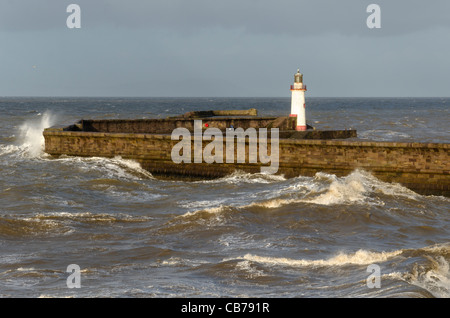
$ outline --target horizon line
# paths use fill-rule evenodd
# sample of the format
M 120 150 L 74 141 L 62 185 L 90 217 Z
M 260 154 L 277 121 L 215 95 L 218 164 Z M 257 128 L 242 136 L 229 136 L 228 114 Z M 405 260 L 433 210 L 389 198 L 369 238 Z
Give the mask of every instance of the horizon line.
M 257 99 L 282 98 L 290 99 L 290 96 L 123 96 L 117 95 L 119 96 L 85 95 L 76 96 L 74 95 L 20 95 L 2 95 L 0 98 L 174 98 L 178 99 L 201 98 L 240 98 L 244 99 L 251 98 Z M 305 98 L 337 98 L 335 99 L 344 98 L 425 98 L 450 98 L 450 96 L 305 96 Z

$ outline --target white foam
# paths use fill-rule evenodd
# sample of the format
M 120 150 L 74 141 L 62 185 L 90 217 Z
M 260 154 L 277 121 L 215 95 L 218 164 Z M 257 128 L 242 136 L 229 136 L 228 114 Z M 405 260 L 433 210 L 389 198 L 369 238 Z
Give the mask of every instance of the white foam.
M 20 138 L 22 143 L 20 149 L 25 150 L 25 153 L 32 157 L 37 157 L 43 154 L 45 141 L 43 134 L 44 129 L 49 127 L 53 125 L 56 121 L 56 116 L 48 111 L 41 116 L 40 120 L 31 120 L 26 122 L 20 126 Z
M 189 217 L 194 216 L 198 214 L 205 213 L 214 214 L 218 214 L 224 211 L 226 207 L 221 205 L 220 206 L 209 208 L 193 211 L 187 212 L 184 214 L 180 216 L 183 217 Z
M 404 281 L 410 284 L 421 288 L 427 291 L 437 298 L 450 298 L 450 264 L 442 255 L 435 258 L 427 257 L 431 262 L 431 268 L 426 268 L 423 266 L 415 266 L 412 272 L 403 273 L 399 272 L 394 272 L 389 274 L 390 277 Z
M 333 181 L 326 192 L 311 200 L 308 202 L 324 205 L 328 205 L 350 203 L 364 203 L 366 198 L 364 194 L 366 190 L 363 183 L 358 180 L 340 180 L 336 181 Z
M 37 119 L 36 118 L 28 120 L 21 125 L 18 130 L 19 130 L 18 145 L 0 145 L 0 155 L 4 155 L 15 154 L 21 157 L 30 158 L 36 158 L 44 156 L 45 157 L 44 149 L 45 141 L 43 134 L 44 129 L 53 125 L 56 121 L 56 116 L 47 111 Z
M 0 155 L 5 155 L 21 151 L 22 150 L 21 147 L 14 145 L 0 145 Z
M 432 268 L 422 273 L 418 273 L 411 281 L 412 284 L 416 285 L 425 289 L 432 293 L 435 297 L 450 298 L 450 265 L 448 261 L 442 256 L 440 256 L 435 259 L 431 258 L 428 259 L 432 262 Z
M 166 260 L 162 261 L 161 265 L 166 266 L 181 266 L 185 265 L 185 261 L 181 258 L 177 257 L 172 257 Z
M 261 270 L 258 270 L 258 269 L 254 267 L 250 261 L 245 260 L 245 261 L 238 262 L 236 265 L 236 269 L 239 270 L 243 271 L 247 273 L 247 278 L 252 279 L 265 276 L 267 275 Z
M 301 200 L 290 199 L 274 198 L 276 199 L 271 199 L 263 201 L 258 202 L 254 202 L 248 205 L 244 206 L 245 207 L 261 207 L 270 209 L 271 208 L 277 208 L 290 204 L 300 202 Z
M 323 205 L 354 204 L 373 204 L 384 205 L 381 201 L 374 199 L 369 196 L 372 190 L 370 187 L 371 181 L 366 173 L 361 171 L 356 171 L 348 176 L 339 178 L 335 175 L 320 172 L 316 174 L 314 178 L 304 179 L 298 179 L 295 184 L 278 190 L 276 193 L 279 196 L 268 199 L 252 203 L 244 207 L 260 206 L 264 208 L 278 208 L 285 205 L 299 203 L 309 203 Z
M 318 180 L 326 180 L 327 178 L 333 182 L 318 192 L 326 191 L 319 195 L 308 199 L 302 201 L 306 202 L 324 205 L 351 204 L 363 204 L 383 206 L 385 203 L 374 194 L 381 193 L 391 196 L 399 196 L 414 200 L 420 199 L 420 195 L 404 187 L 399 184 L 383 182 L 364 170 L 356 170 L 347 176 L 339 178 L 333 175 L 329 175 L 322 173 L 317 173 Z
M 123 159 L 119 156 L 114 157 L 116 158 L 111 159 L 110 158 L 111 162 L 139 174 L 144 176 L 148 178 L 153 178 L 152 174 L 146 170 L 142 168 L 140 164 L 136 161 L 127 159 Z
M 183 216 L 190 216 L 200 213 L 218 214 L 231 207 L 238 208 L 246 208 L 259 207 L 269 209 L 274 209 L 293 204 L 305 203 L 331 206 L 335 205 L 356 204 L 362 205 L 381 206 L 385 205 L 383 198 L 378 195 L 383 194 L 395 197 L 402 197 L 413 200 L 420 200 L 420 195 L 398 184 L 394 184 L 383 182 L 378 179 L 367 172 L 362 170 L 357 170 L 347 176 L 341 177 L 321 172 L 317 173 L 314 178 L 308 177 L 296 178 L 288 183 L 278 183 L 274 184 L 266 191 L 260 191 L 255 195 L 249 194 L 248 201 L 251 203 L 244 203 L 242 197 L 237 204 L 233 199 L 234 198 L 208 201 L 186 201 L 180 205 L 185 208 L 193 208 L 197 210 L 188 212 Z M 258 200 L 252 201 L 256 198 L 263 198 Z
M 112 178 L 142 180 L 141 176 L 147 179 L 154 179 L 151 173 L 141 167 L 139 163 L 133 160 L 128 159 L 124 159 L 119 156 L 113 158 L 93 157 L 72 157 L 62 156 L 57 159 L 48 159 L 55 161 L 70 164 L 75 164 L 80 169 L 89 171 L 92 170 L 107 174 L 105 175 Z
M 118 221 L 137 222 L 141 222 L 148 221 L 149 217 L 143 216 L 136 217 L 131 215 L 122 213 L 116 214 L 101 213 L 81 212 L 48 212 L 44 213 L 39 213 L 31 218 L 24 218 L 24 220 L 44 221 L 47 222 L 52 221 L 56 224 L 53 220 L 62 221 L 73 220 L 81 222 L 114 222 Z
M 316 266 L 333 266 L 356 265 L 366 265 L 376 263 L 383 262 L 402 253 L 402 251 L 400 250 L 389 252 L 374 252 L 363 250 L 359 250 L 356 252 L 351 254 L 341 253 L 328 259 L 309 260 L 305 259 L 296 259 L 260 256 L 250 254 L 246 254 L 242 259 L 250 261 L 272 265 L 289 266 L 293 267 Z
M 35 271 L 35 268 L 26 268 L 20 267 L 16 269 L 17 271 L 22 272 Z
M 265 184 L 283 181 L 287 180 L 283 175 L 279 175 L 264 173 L 249 173 L 238 170 L 224 177 L 211 180 L 197 181 L 197 183 L 227 183 L 231 184 L 242 183 L 265 183 Z

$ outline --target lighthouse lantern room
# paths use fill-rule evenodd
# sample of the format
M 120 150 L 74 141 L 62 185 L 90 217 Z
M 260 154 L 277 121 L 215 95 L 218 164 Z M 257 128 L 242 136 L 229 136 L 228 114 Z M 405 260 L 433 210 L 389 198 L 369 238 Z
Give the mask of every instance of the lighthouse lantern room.
M 307 129 L 305 113 L 305 91 L 307 90 L 306 85 L 303 84 L 303 74 L 301 74 L 299 68 L 294 76 L 294 85 L 291 85 L 290 89 L 292 93 L 291 102 L 291 112 L 290 116 L 297 118 L 295 129 L 301 131 L 302 131 Z

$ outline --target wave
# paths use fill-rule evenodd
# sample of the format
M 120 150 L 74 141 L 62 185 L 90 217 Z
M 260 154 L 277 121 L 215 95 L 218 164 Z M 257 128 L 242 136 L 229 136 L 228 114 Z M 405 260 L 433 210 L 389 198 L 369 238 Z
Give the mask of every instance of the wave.
M 256 195 L 251 191 L 241 194 L 246 197 L 241 197 L 237 201 L 234 196 L 229 198 L 223 197 L 219 200 L 211 201 L 195 201 L 181 204 L 182 207 L 191 208 L 199 207 L 194 211 L 189 211 L 186 215 L 192 216 L 197 213 L 208 213 L 215 214 L 224 211 L 228 208 L 258 208 L 273 209 L 293 204 L 311 204 L 328 206 L 341 205 L 355 205 L 384 206 L 386 197 L 391 198 L 396 198 L 400 197 L 408 200 L 419 201 L 422 196 L 398 184 L 383 182 L 364 170 L 357 170 L 344 177 L 337 177 L 336 175 L 319 172 L 313 177 L 299 177 L 292 180 L 282 180 L 272 183 L 273 188 L 269 187 Z M 235 180 L 236 176 L 230 176 L 224 180 Z M 242 173 L 238 178 L 245 177 Z M 249 203 L 241 203 L 247 201 Z
M 210 183 L 215 184 L 226 183 L 230 184 L 249 183 L 264 184 L 283 181 L 287 180 L 283 175 L 279 175 L 264 173 L 249 173 L 239 170 L 238 170 L 224 177 L 211 180 L 206 180 L 196 181 L 193 183 L 206 183 L 206 184 Z
M 309 260 L 307 259 L 295 259 L 274 257 L 256 256 L 258 255 L 247 254 L 240 258 L 239 259 L 271 265 L 297 267 L 312 266 L 334 266 L 357 265 L 367 265 L 375 263 L 383 262 L 398 255 L 402 254 L 403 250 L 398 250 L 390 252 L 373 252 L 362 249 L 350 254 L 342 253 L 328 259 Z
M 253 205 L 260 205 L 267 208 L 272 207 L 278 207 L 282 205 L 294 203 L 306 203 L 331 206 L 330 205 L 354 204 L 384 206 L 384 201 L 378 196 L 381 194 L 392 197 L 401 197 L 412 200 L 417 200 L 421 198 L 420 195 L 404 187 L 399 184 L 383 182 L 364 170 L 357 170 L 344 177 L 337 177 L 336 175 L 319 172 L 315 176 L 310 182 L 311 184 L 307 187 L 304 186 L 304 181 L 302 181 L 304 197 L 297 198 L 291 198 L 287 199 L 279 198 L 253 203 Z
M 425 290 L 430 293 L 433 297 L 440 298 L 450 298 L 450 265 L 448 260 L 441 256 L 434 258 L 429 258 L 431 266 L 427 267 L 422 265 L 415 265 L 411 272 L 402 273 L 400 272 L 394 272 L 386 275 L 386 277 L 402 281 Z
M 82 157 L 62 156 L 56 159 L 46 159 L 55 162 L 59 162 L 64 164 L 75 165 L 77 168 L 87 172 L 92 171 L 97 171 L 101 174 L 114 179 L 132 179 L 136 180 L 147 179 L 155 179 L 151 173 L 141 167 L 140 163 L 136 161 L 128 159 L 123 159 L 120 155 L 113 158 L 93 157 Z
M 8 154 L 20 152 L 24 150 L 24 148 L 19 147 L 21 146 L 11 145 L 0 145 L 0 156 L 4 155 L 8 155 Z
M 114 214 L 102 213 L 81 212 L 77 213 L 69 212 L 49 212 L 47 213 L 41 213 L 37 214 L 31 218 L 26 218 L 23 220 L 34 220 L 43 221 L 50 220 L 69 221 L 73 221 L 87 223 L 97 223 L 138 222 L 143 222 L 148 221 L 148 217 L 142 216 L 138 217 L 123 213 Z
M 43 148 L 35 147 L 37 144 L 28 144 L 26 143 L 21 145 L 0 145 L 0 156 L 12 156 L 14 161 L 18 160 L 28 159 L 49 161 L 53 163 L 61 163 L 67 165 L 75 165 L 77 170 L 78 169 L 85 172 L 98 171 L 101 175 L 114 179 L 131 179 L 135 180 L 150 179 L 155 179 L 153 175 L 148 171 L 142 168 L 139 162 L 117 156 L 113 158 L 93 157 L 79 157 L 65 156 L 63 155 L 58 158 L 52 158 L 43 152 Z M 6 160 L 5 162 L 10 162 L 10 160 Z
M 440 298 L 450 298 L 450 264 L 449 260 L 450 252 L 450 243 L 444 243 L 415 250 L 405 250 L 411 254 L 409 255 L 405 255 L 410 257 L 419 256 L 425 258 L 427 262 L 423 264 L 414 263 L 413 268 L 409 271 L 403 272 L 394 272 L 387 275 L 391 278 L 401 280 L 409 284 L 416 286 L 425 290 L 435 297 Z
M 53 125 L 57 122 L 57 117 L 53 114 L 48 111 L 43 114 L 38 114 L 41 116 L 40 120 L 31 120 L 24 123 L 19 127 L 20 133 L 21 146 L 18 148 L 26 154 L 32 157 L 36 157 L 40 156 L 44 153 L 44 149 L 45 141 L 43 134 L 44 129 L 49 127 Z
M 190 212 L 187 212 L 181 215 L 181 217 L 190 217 L 202 214 L 212 214 L 210 215 L 218 214 L 225 211 L 229 210 L 230 207 L 228 206 L 224 206 L 220 205 L 220 206 L 198 210 Z
M 57 120 L 57 116 L 48 111 L 47 112 L 38 114 L 39 118 L 36 118 L 25 121 L 18 129 L 18 135 L 17 140 L 18 144 L 0 145 L 0 156 L 14 154 L 20 157 L 31 158 L 38 158 L 46 155 L 44 152 L 45 140 L 43 134 L 44 129 L 54 125 Z
M 285 205 L 301 202 L 301 200 L 293 199 L 287 199 L 278 198 L 274 199 L 271 199 L 259 202 L 254 202 L 248 205 L 242 207 L 245 207 L 243 208 L 260 207 L 270 209 L 279 208 Z
M 329 205 L 351 203 L 349 204 L 358 203 L 364 203 L 368 202 L 366 194 L 368 190 L 365 185 L 366 177 L 361 171 L 357 171 L 344 178 L 337 178 L 336 176 L 323 173 L 316 174 L 316 179 L 326 179 L 325 184 L 324 191 L 320 194 L 311 199 L 303 200 L 306 202 L 324 205 Z M 332 180 L 329 184 L 327 179 Z
M 450 297 L 450 266 L 449 261 L 442 256 L 438 256 L 440 257 L 434 258 L 428 257 L 431 265 L 430 267 L 416 266 L 411 273 L 401 275 L 402 279 L 411 284 L 427 290 L 436 297 L 442 298 L 446 298 Z
M 66 235 L 74 233 L 76 227 L 75 223 L 96 224 L 105 224 L 147 222 L 148 218 L 143 216 L 137 217 L 123 213 L 119 214 L 96 213 L 86 212 L 75 213 L 67 212 L 50 212 L 46 213 L 39 213 L 32 216 L 22 216 L 24 215 L 14 216 L 0 215 L 0 232 L 2 236 L 10 236 L 14 237 L 42 235 Z
M 192 209 L 195 208 L 194 212 L 197 211 L 204 210 L 208 212 L 210 209 L 214 209 L 218 208 L 223 207 L 226 201 L 226 199 L 221 199 L 217 200 L 207 200 L 187 201 L 182 201 L 179 205 L 184 208 Z M 210 213 L 215 213 L 215 211 L 211 210 Z
M 252 267 L 252 262 L 247 260 L 245 260 L 236 264 L 236 268 L 238 271 L 242 271 L 246 273 L 246 278 L 249 279 L 254 279 L 267 276 L 267 275 L 264 271 L 260 270 L 253 266 Z
M 97 170 L 112 178 L 129 178 L 133 179 L 148 178 L 154 179 L 151 173 L 142 168 L 138 161 L 124 159 L 119 156 L 112 158 L 90 157 L 78 157 L 62 156 L 56 159 L 51 157 L 44 152 L 45 148 L 45 140 L 43 134 L 44 129 L 52 126 L 57 122 L 58 116 L 49 111 L 47 111 L 42 114 L 38 114 L 40 118 L 25 121 L 19 128 L 19 133 L 18 144 L 0 144 L 0 156 L 11 156 L 13 160 L 18 159 L 29 159 L 48 160 L 54 162 L 59 162 L 73 164 L 77 165 L 79 169 L 87 171 Z
M 243 256 L 229 259 L 224 259 L 224 261 L 240 261 L 236 264 L 244 263 L 249 268 L 255 263 L 262 264 L 267 266 L 303 268 L 334 267 L 339 267 L 351 265 L 364 266 L 392 261 L 398 267 L 403 263 L 410 268 L 402 272 L 396 271 L 389 273 L 384 273 L 387 269 L 392 268 L 392 264 L 388 266 L 384 266 L 382 270 L 382 281 L 386 279 L 401 281 L 413 286 L 418 287 L 426 291 L 428 295 L 439 298 L 446 298 L 450 297 L 450 245 L 447 243 L 416 249 L 403 249 L 386 252 L 374 252 L 361 249 L 353 253 L 340 253 L 327 259 L 294 259 L 290 258 L 262 256 L 251 254 L 247 254 Z
M 324 178 L 332 181 L 325 186 L 324 192 L 313 198 L 304 201 L 307 202 L 324 205 L 349 204 L 353 204 L 357 203 L 361 204 L 378 205 L 383 206 L 384 202 L 372 194 L 381 194 L 392 196 L 399 196 L 414 200 L 419 199 L 420 195 L 398 184 L 384 182 L 378 179 L 365 170 L 356 170 L 347 176 L 339 178 L 333 175 L 322 173 L 316 174 L 316 178 Z
M 64 235 L 69 234 L 74 232 L 73 228 L 67 224 L 65 224 L 56 220 L 48 219 L 41 219 L 34 217 L 16 217 L 0 216 L 0 236 L 13 237 L 33 236 L 38 235 Z

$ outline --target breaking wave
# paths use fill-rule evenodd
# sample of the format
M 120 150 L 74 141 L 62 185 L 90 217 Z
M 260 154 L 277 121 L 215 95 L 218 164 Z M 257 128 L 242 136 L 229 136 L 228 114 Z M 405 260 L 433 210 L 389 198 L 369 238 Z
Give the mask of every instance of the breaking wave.
M 402 273 L 396 272 L 389 274 L 390 277 L 401 280 L 425 290 L 432 294 L 434 297 L 441 298 L 450 298 L 450 266 L 449 261 L 442 256 L 438 256 L 434 258 L 428 257 L 430 263 L 428 266 L 420 265 L 415 265 L 411 272 Z
M 450 298 L 450 266 L 449 261 L 442 256 L 435 258 L 429 258 L 431 265 L 432 266 L 427 268 L 423 267 L 415 268 L 411 274 L 402 275 L 402 278 L 409 283 L 425 289 L 431 293 L 436 297 L 445 298 Z
M 224 177 L 211 180 L 196 181 L 196 183 L 218 184 L 223 183 L 233 184 L 246 183 L 253 183 L 264 184 L 284 181 L 287 179 L 283 175 L 279 175 L 264 173 L 249 173 L 238 170 L 231 174 Z
M 217 207 L 207 208 L 190 212 L 186 212 L 185 214 L 181 215 L 181 217 L 189 217 L 194 216 L 200 214 L 210 214 L 212 215 L 220 213 L 227 210 L 228 207 L 222 205 Z
M 43 134 L 44 129 L 54 125 L 57 120 L 57 116 L 48 111 L 42 114 L 37 114 L 41 117 L 28 120 L 19 126 L 18 131 L 17 144 L 0 145 L 0 156 L 7 155 L 14 155 L 20 158 L 38 158 L 46 155 L 44 152 L 45 140 Z
M 274 209 L 293 204 L 311 204 L 328 206 L 341 205 L 354 205 L 385 206 L 385 198 L 401 198 L 417 202 L 422 196 L 398 184 L 381 181 L 366 171 L 357 170 L 342 178 L 332 174 L 320 172 L 313 177 L 300 177 L 289 180 L 283 178 L 276 181 L 272 180 L 268 187 L 261 191 L 256 195 L 251 191 L 240 193 L 239 201 L 232 197 L 223 197 L 219 200 L 191 201 L 184 202 L 179 205 L 193 210 L 187 212 L 184 216 L 191 216 L 197 213 L 205 213 L 216 214 L 231 208 L 255 208 Z M 232 180 L 248 177 L 241 173 L 236 175 L 232 175 L 216 182 L 228 183 Z
M 379 194 L 402 197 L 413 200 L 417 200 L 420 195 L 398 184 L 392 183 L 388 183 L 381 181 L 367 172 L 362 170 L 357 170 L 344 177 L 337 177 L 336 175 L 319 172 L 305 184 L 305 180 L 303 178 L 299 184 L 287 188 L 288 194 L 291 189 L 297 189 L 299 195 L 286 198 L 280 197 L 253 203 L 249 206 L 260 206 L 266 208 L 277 208 L 284 205 L 295 203 L 307 203 L 321 205 L 341 205 L 350 204 L 373 205 L 384 206 L 384 201 L 380 199 Z
M 389 277 L 403 281 L 423 289 L 427 291 L 437 298 L 450 298 L 450 264 L 449 260 L 450 252 L 450 244 L 444 243 L 431 246 L 416 250 L 409 250 L 409 257 L 414 257 L 420 254 L 427 262 L 422 264 L 415 263 L 410 271 L 404 272 L 395 272 L 388 274 Z
M 362 249 L 352 253 L 340 253 L 327 259 L 296 259 L 280 257 L 261 256 L 252 254 L 245 254 L 245 256 L 228 259 L 224 259 L 224 261 L 236 260 L 240 263 L 245 262 L 250 269 L 253 263 L 262 264 L 268 266 L 277 266 L 298 268 L 299 267 L 307 267 L 311 269 L 319 267 L 340 267 L 350 265 L 363 266 L 391 261 L 396 263 L 409 262 L 413 261 L 412 268 L 408 269 L 404 272 L 398 272 L 384 273 L 390 266 L 383 266 L 383 273 L 382 280 L 387 279 L 401 281 L 413 286 L 419 287 L 434 297 L 441 298 L 446 298 L 450 297 L 450 265 L 449 256 L 450 250 L 448 244 L 438 244 L 438 245 L 415 249 L 404 249 L 387 252 L 374 252 Z
M 322 173 L 315 174 L 317 179 L 327 179 L 332 182 L 326 182 L 322 192 L 321 190 L 319 195 L 304 201 L 317 204 L 326 205 L 349 204 L 358 204 L 385 205 L 382 201 L 373 196 L 373 194 L 383 194 L 393 196 L 399 196 L 406 197 L 410 199 L 417 199 L 420 195 L 398 184 L 385 182 L 381 181 L 366 171 L 361 170 L 357 170 L 345 177 L 338 178 L 334 175 Z
M 400 255 L 402 252 L 401 250 L 390 252 L 372 252 L 361 249 L 354 253 L 348 254 L 344 253 L 340 253 L 337 255 L 328 259 L 309 260 L 305 259 L 296 259 L 260 256 L 249 254 L 244 255 L 241 259 L 249 261 L 271 265 L 277 265 L 294 267 L 315 266 L 333 266 L 356 265 L 366 265 L 385 261 L 393 257 Z
M 149 172 L 141 167 L 139 163 L 133 160 L 125 159 L 119 156 L 113 158 L 91 157 L 80 157 L 62 156 L 57 159 L 48 159 L 50 160 L 67 165 L 72 165 L 84 172 L 95 171 L 99 173 L 99 176 L 103 175 L 110 178 L 125 179 L 135 179 L 139 180 L 143 178 L 150 179 L 154 179 L 153 175 Z
M 9 154 L 18 152 L 23 151 L 23 147 L 21 148 L 20 146 L 12 145 L 0 145 L 0 156 L 7 155 Z
M 40 120 L 31 120 L 27 121 L 20 126 L 20 135 L 21 145 L 17 148 L 25 154 L 32 157 L 38 157 L 44 153 L 44 146 L 45 142 L 43 134 L 44 129 L 49 127 L 53 125 L 57 122 L 57 117 L 52 113 L 48 111 L 42 114 Z

